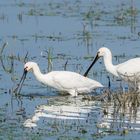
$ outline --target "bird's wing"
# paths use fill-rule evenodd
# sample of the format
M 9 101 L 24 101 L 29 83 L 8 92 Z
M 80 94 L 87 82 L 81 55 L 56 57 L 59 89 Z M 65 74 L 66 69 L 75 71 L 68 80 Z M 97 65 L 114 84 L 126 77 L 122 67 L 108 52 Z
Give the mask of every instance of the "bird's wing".
M 86 88 L 84 87 L 88 88 L 87 87 L 91 88 L 91 86 L 96 86 L 97 84 L 97 88 L 100 84 L 101 85 L 100 83 L 93 80 L 85 77 L 77 73 L 65 71 L 61 72 L 59 72 L 54 75 L 53 77 L 53 81 L 59 85 L 57 86 L 60 86 L 64 88 L 70 89 L 77 88 Z
M 116 68 L 119 75 L 122 76 L 126 76 L 131 77 L 132 76 L 136 76 L 140 74 L 140 58 L 136 58 L 132 59 L 118 65 L 117 64 L 117 68 Z

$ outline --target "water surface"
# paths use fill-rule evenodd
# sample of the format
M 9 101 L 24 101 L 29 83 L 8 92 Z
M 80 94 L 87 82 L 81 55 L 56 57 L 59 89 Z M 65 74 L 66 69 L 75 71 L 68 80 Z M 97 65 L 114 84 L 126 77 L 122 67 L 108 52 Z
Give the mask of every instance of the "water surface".
M 139 117 L 139 105 L 135 106 L 135 108 L 128 104 L 124 107 L 120 106 L 113 101 L 104 100 L 104 101 L 92 99 L 91 98 L 95 93 L 88 95 L 81 95 L 76 98 L 61 95 L 55 90 L 44 86 L 37 82 L 32 73 L 28 74 L 21 92 L 18 96 L 13 93 L 13 89 L 17 86 L 23 71 L 24 62 L 31 61 L 37 62 L 44 73 L 53 70 L 69 70 L 83 74 L 93 59 L 98 49 L 103 46 L 110 48 L 113 54 L 113 63 L 115 64 L 120 63 L 131 58 L 139 56 L 140 48 L 139 46 L 140 42 L 140 2 L 137 0 L 125 0 L 119 1 L 110 0 L 106 1 L 96 0 L 74 0 L 70 1 L 66 0 L 48 0 L 36 1 L 32 0 L 28 1 L 27 0 L 21 1 L 12 0 L 10 1 L 0 1 L 0 20 L 1 34 L 0 39 L 1 49 L 0 61 L 1 65 L 0 70 L 0 122 L 0 139 L 62 139 L 60 140 L 67 139 L 108 139 L 139 139 L 140 132 Z M 114 92 L 123 87 L 124 92 L 128 89 L 128 84 L 115 78 L 107 73 L 101 59 L 90 72 L 88 76 L 89 77 L 98 81 L 107 87 L 108 85 L 108 80 L 107 76 L 109 76 L 111 80 L 111 90 Z M 2 50 L 4 43 L 7 43 L 3 51 Z M 97 91 L 99 95 L 101 91 Z

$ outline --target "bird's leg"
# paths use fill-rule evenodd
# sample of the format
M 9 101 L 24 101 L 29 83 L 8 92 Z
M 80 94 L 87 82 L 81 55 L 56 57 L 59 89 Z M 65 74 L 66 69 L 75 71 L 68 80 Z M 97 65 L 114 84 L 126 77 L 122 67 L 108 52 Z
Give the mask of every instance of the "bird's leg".
M 78 94 L 77 89 L 73 90 L 71 90 L 70 93 L 73 97 L 76 97 Z

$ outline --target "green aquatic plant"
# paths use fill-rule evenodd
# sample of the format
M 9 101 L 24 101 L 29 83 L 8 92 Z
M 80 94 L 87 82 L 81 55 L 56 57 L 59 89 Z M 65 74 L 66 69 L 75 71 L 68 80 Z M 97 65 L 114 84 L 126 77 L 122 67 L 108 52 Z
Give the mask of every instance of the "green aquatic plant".
M 3 44 L 0 50 L 0 56 L 2 56 L 5 48 L 6 46 L 7 48 L 8 42 L 7 42 Z
M 14 56 L 12 54 L 8 56 L 5 56 L 4 53 L 4 49 L 7 47 L 8 43 L 6 43 L 8 42 L 4 43 L 0 51 L 0 60 L 2 67 L 3 68 L 5 72 L 12 73 L 14 70 Z M 10 60 L 10 65 L 8 66 L 9 67 L 5 66 L 5 59 L 7 59 L 8 63 Z
M 48 72 L 52 70 L 53 65 L 52 60 L 53 56 L 52 58 L 52 50 L 50 48 L 46 51 L 48 55 L 47 55 L 48 67 L 47 65 L 48 69 L 47 67 L 48 71 Z

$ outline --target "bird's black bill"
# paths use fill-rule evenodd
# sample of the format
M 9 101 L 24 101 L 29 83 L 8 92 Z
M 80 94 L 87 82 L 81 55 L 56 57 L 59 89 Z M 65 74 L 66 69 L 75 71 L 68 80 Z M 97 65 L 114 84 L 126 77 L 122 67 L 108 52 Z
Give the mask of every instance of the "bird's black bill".
M 25 68 L 24 71 L 20 80 L 19 84 L 17 84 L 17 86 L 14 91 L 16 94 L 20 93 L 21 89 L 26 78 L 27 72 L 27 70 Z
M 99 58 L 98 52 L 95 58 L 87 70 L 84 74 L 85 78 L 87 76 L 89 72 L 92 67 L 96 62 Z

